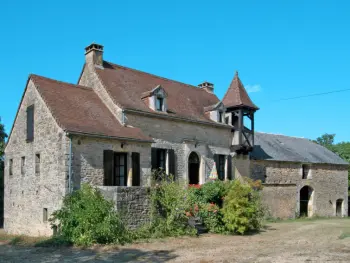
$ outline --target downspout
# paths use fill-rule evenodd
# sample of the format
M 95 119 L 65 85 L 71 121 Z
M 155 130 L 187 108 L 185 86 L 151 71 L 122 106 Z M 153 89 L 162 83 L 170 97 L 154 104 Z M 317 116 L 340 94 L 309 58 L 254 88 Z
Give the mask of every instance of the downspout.
M 68 185 L 68 192 L 70 195 L 72 188 L 72 159 L 72 138 L 73 137 L 69 136 L 69 168 L 68 166 L 69 170 Z

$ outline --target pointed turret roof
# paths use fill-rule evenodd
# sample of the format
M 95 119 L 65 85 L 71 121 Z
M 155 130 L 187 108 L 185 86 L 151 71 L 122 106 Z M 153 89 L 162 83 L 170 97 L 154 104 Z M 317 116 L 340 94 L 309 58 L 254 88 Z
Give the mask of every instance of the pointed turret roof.
M 251 100 L 248 95 L 243 85 L 238 76 L 238 72 L 236 71 L 235 75 L 224 97 L 222 101 L 224 104 L 226 108 L 244 106 L 257 110 L 259 109 Z

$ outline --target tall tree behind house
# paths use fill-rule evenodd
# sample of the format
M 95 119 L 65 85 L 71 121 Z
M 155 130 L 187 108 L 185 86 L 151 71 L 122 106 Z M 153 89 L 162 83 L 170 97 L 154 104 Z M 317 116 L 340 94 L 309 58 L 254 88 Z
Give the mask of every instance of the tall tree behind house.
M 0 118 L 0 227 L 2 227 L 3 223 L 3 219 L 4 191 L 4 156 L 5 142 L 6 137 L 7 139 L 7 134 L 5 133 L 5 129 L 3 124 L 1 122 L 1 116 Z

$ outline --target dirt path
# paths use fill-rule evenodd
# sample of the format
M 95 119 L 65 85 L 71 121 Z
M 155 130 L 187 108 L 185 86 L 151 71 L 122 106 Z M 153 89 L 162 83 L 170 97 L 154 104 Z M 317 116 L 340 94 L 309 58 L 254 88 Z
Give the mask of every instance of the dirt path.
M 243 262 L 254 262 L 265 263 L 276 262 L 280 263 L 291 262 L 350 262 L 350 237 L 342 239 L 338 238 L 343 234 L 350 234 L 350 219 L 329 219 L 323 220 L 273 223 L 269 224 L 266 230 L 260 234 L 248 236 L 238 236 L 204 235 L 198 238 L 186 238 L 169 239 L 150 243 L 136 244 L 125 246 L 108 251 L 102 249 L 82 250 L 71 248 L 63 248 L 59 249 L 47 248 L 20 247 L 5 245 L 0 245 L 0 262 L 122 262 Z

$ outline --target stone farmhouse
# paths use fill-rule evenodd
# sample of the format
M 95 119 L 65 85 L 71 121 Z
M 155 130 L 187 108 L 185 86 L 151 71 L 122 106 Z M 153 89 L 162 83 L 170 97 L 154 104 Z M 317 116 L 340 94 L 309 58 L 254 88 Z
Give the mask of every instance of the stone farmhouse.
M 85 49 L 85 63 L 77 84 L 71 84 L 36 75 L 29 76 L 5 150 L 5 190 L 4 229 L 10 233 L 33 235 L 52 235 L 48 219 L 51 213 L 60 207 L 64 196 L 80 186 L 83 181 L 100 187 L 104 194 L 116 202 L 116 209 L 123 207 L 127 209 L 131 226 L 135 226 L 147 219 L 147 187 L 150 183 L 151 169 L 159 168 L 188 184 L 202 184 L 207 181 L 215 163 L 219 180 L 230 180 L 244 176 L 262 180 L 264 184 L 263 197 L 273 216 L 283 218 L 294 217 L 298 214 L 328 216 L 346 216 L 348 207 L 347 176 L 348 164 L 332 152 L 305 139 L 254 132 L 254 114 L 259 108 L 250 100 L 237 72 L 221 102 L 214 93 L 214 85 L 208 82 L 193 86 L 108 62 L 103 59 L 103 45 L 92 44 Z

